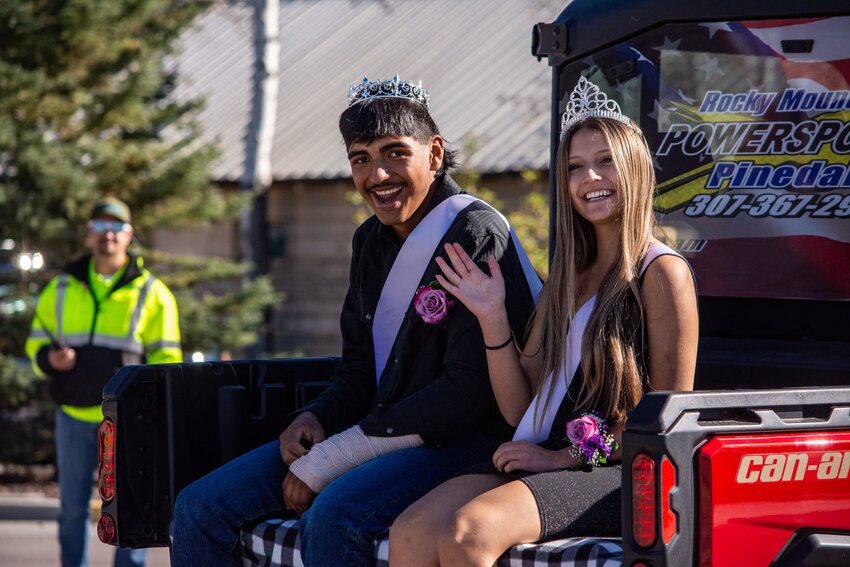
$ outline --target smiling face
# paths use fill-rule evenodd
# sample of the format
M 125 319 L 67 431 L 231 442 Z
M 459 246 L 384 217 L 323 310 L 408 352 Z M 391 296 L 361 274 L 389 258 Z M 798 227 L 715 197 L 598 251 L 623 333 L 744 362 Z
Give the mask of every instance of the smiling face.
M 619 215 L 623 200 L 620 190 L 619 176 L 614 163 L 609 145 L 601 131 L 584 127 L 575 132 L 570 139 L 568 164 L 569 178 L 569 192 L 572 205 L 576 212 L 595 225 L 607 224 L 616 221 Z
M 355 186 L 381 222 L 392 227 L 403 241 L 423 218 L 432 193 L 432 188 L 436 173 L 441 168 L 443 157 L 443 138 L 434 135 L 426 144 L 408 136 L 403 137 L 383 136 L 368 143 L 352 142 L 347 150 Z

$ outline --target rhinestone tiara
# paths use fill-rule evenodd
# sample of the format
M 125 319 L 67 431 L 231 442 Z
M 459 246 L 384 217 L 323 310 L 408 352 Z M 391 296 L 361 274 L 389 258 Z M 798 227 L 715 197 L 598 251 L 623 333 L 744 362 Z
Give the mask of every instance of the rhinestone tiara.
M 582 76 L 572 91 L 561 121 L 561 137 L 576 123 L 589 117 L 606 118 L 616 120 L 631 126 L 630 118 L 623 114 L 617 102 L 611 99 L 593 83 Z
M 416 101 L 428 108 L 429 104 L 430 93 L 422 87 L 421 81 L 417 84 L 410 82 L 401 81 L 397 74 L 391 81 L 370 81 L 365 76 L 361 83 L 349 85 L 348 106 L 368 99 L 385 97 L 390 98 L 403 98 Z

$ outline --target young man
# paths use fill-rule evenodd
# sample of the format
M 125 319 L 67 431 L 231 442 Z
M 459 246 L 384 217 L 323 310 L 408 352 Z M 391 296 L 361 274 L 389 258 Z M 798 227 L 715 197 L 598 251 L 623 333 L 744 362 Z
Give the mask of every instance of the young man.
M 103 386 L 125 364 L 182 362 L 176 302 L 167 287 L 142 266 L 142 259 L 126 253 L 133 235 L 129 207 L 118 199 L 106 198 L 94 205 L 87 231 L 91 254 L 67 265 L 62 274 L 51 280 L 41 293 L 26 350 L 38 375 L 47 377 L 49 391 L 57 404 L 55 435 L 60 493 L 59 537 L 62 567 L 84 567 L 88 565 L 87 530 L 93 475 L 97 468 L 98 441 L 97 430 L 102 419 L 101 404 Z M 144 565 L 146 551 L 118 548 L 115 557 L 115 566 Z
M 231 462 L 182 490 L 175 505 L 171 565 L 238 565 L 238 529 L 268 515 L 299 514 L 302 557 L 308 566 L 374 565 L 374 539 L 391 525 L 394 518 L 429 489 L 491 457 L 496 447 L 510 435 L 490 389 L 484 344 L 476 318 L 463 306 L 429 287 L 439 269 L 433 257 L 444 256 L 443 243 L 458 242 L 472 250 L 472 257 L 483 266 L 491 254 L 498 258 L 505 277 L 512 334 L 522 338 L 541 284 L 504 219 L 486 204 L 462 193 L 446 172 L 455 162 L 428 111 L 428 93 L 421 86 L 395 80 L 363 83 L 349 89 L 349 106 L 339 118 L 355 184 L 375 214 L 355 231 L 349 287 L 341 315 L 342 357 L 330 386 L 318 398 L 294 414 L 280 438 Z

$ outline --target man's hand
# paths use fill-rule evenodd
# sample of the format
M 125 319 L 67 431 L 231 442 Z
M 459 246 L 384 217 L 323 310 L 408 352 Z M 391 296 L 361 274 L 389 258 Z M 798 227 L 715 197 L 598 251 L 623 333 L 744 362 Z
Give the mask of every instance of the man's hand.
M 58 348 L 51 347 L 48 351 L 48 362 L 56 371 L 63 372 L 69 371 L 74 368 L 76 361 L 76 351 L 73 349 L 68 347 Z
M 291 511 L 300 516 L 310 507 L 316 495 L 309 487 L 296 476 L 290 472 L 288 472 L 282 484 L 282 488 L 285 506 Z
M 326 437 L 324 430 L 315 415 L 309 412 L 305 412 L 298 415 L 279 437 L 280 443 L 280 451 L 283 461 L 289 466 L 298 458 L 306 454 L 309 446 L 324 441 Z

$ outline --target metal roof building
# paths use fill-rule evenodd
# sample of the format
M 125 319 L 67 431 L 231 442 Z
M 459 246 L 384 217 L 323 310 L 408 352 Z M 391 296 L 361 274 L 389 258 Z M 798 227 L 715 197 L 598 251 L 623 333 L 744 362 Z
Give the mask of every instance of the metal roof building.
M 336 123 L 347 102 L 348 86 L 367 76 L 371 79 L 391 79 L 397 72 L 403 80 L 421 81 L 431 93 L 431 112 L 450 146 L 460 150 L 464 166 L 486 174 L 549 167 L 549 113 L 551 72 L 545 61 L 538 61 L 530 54 L 532 25 L 555 20 L 566 3 L 562 0 L 283 0 L 279 3 L 280 81 L 271 157 L 273 180 L 331 179 L 351 176 Z M 251 116 L 254 63 L 254 12 L 250 3 L 217 3 L 199 19 L 194 29 L 185 35 L 175 62 L 179 76 L 178 98 L 206 97 L 206 106 L 200 115 L 205 141 L 217 140 L 222 154 L 214 169 L 215 180 L 237 182 L 245 170 L 246 137 Z

